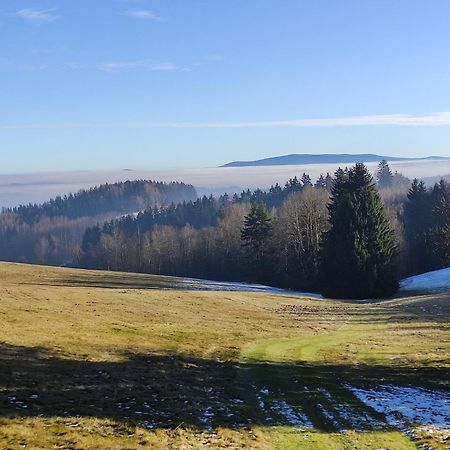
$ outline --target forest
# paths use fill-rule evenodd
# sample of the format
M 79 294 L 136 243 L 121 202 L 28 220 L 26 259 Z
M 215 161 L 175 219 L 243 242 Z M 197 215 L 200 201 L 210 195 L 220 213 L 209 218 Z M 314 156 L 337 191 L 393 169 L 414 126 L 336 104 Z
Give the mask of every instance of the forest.
M 387 162 L 382 160 L 374 181 L 363 164 L 347 169 L 340 169 L 333 175 L 321 176 L 314 184 L 307 174 L 290 180 L 282 187 L 276 184 L 266 191 L 247 191 L 231 196 L 225 194 L 219 198 L 205 197 L 175 205 L 147 209 L 136 216 L 128 216 L 91 227 L 85 232 L 78 265 L 82 267 L 225 280 L 257 282 L 292 289 L 321 292 L 334 297 L 362 298 L 389 296 L 397 290 L 397 278 L 450 265 L 450 184 L 442 180 L 430 189 L 418 180 L 411 181 L 398 173 L 392 173 Z
M 443 180 L 430 187 L 418 180 L 411 181 L 398 173 L 392 173 L 387 161 L 381 161 L 374 180 L 362 163 L 324 175 L 313 181 L 308 174 L 290 179 L 282 186 L 276 184 L 267 189 L 248 190 L 230 195 L 197 197 L 194 187 L 180 183 L 165 183 L 142 180 L 103 185 L 55 199 L 40 205 L 28 205 L 4 210 L 0 215 L 0 259 L 14 261 L 221 280 L 256 282 L 296 290 L 320 292 L 332 297 L 361 298 L 389 296 L 396 291 L 398 278 L 450 266 L 450 184 Z
M 58 197 L 40 205 L 34 204 L 25 205 L 14 208 L 4 208 L 0 216 L 0 260 L 58 265 L 72 264 L 79 256 L 82 239 L 87 228 L 111 218 L 134 213 L 156 206 L 162 206 L 197 198 L 195 187 L 181 183 L 166 183 L 144 180 L 139 180 L 102 185 L 62 197 Z

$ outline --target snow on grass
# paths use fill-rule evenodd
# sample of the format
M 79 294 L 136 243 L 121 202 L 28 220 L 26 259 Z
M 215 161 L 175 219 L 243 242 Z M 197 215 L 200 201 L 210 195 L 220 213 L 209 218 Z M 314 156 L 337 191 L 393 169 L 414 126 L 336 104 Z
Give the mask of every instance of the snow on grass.
M 304 413 L 297 408 L 292 407 L 286 400 L 276 400 L 270 398 L 270 390 L 266 387 L 264 387 L 256 393 L 259 408 L 266 414 L 270 414 L 273 413 L 282 418 L 286 424 L 304 429 L 309 429 L 313 428 L 313 425 L 305 413 Z M 270 417 L 268 419 L 271 423 L 274 419 Z
M 335 417 L 334 414 L 327 410 L 321 403 L 317 403 L 316 408 L 320 411 L 322 416 L 324 417 L 332 424 L 333 428 L 337 429 L 340 433 L 341 432 L 345 431 L 345 429 Z
M 264 399 L 263 401 L 263 397 L 265 397 L 269 395 L 269 389 L 267 388 L 263 388 L 256 392 L 256 397 L 258 401 L 258 405 L 261 410 L 265 410 L 266 405 Z M 255 388 L 257 387 L 253 386 L 255 390 L 257 389 Z
M 332 406 L 333 409 L 338 416 L 340 420 L 336 419 L 331 412 L 327 411 L 323 405 L 319 405 L 319 408 L 324 416 L 329 419 L 339 431 L 344 431 L 344 427 L 339 423 L 343 421 L 350 426 L 352 430 L 358 431 L 362 431 L 370 429 L 380 429 L 384 428 L 384 424 L 363 411 L 359 411 L 349 405 L 344 403 L 336 402 L 336 398 L 332 396 L 330 392 L 320 387 L 317 391 L 324 396 Z
M 450 291 L 450 268 L 449 268 L 439 270 L 418 275 L 402 280 L 400 284 L 400 291 L 412 291 L 435 292 L 443 292 Z
M 313 424 L 305 414 L 297 409 L 295 409 L 291 406 L 284 400 L 280 400 L 271 402 L 270 406 L 270 410 L 281 416 L 289 425 L 298 427 L 302 428 L 306 428 L 310 429 L 313 428 Z
M 241 282 L 223 282 L 190 278 L 177 278 L 175 287 L 176 287 L 188 290 L 214 291 L 239 292 L 257 292 L 273 294 L 303 296 L 313 298 L 324 298 L 319 294 L 294 291 L 264 285 Z
M 213 420 L 215 415 L 212 407 L 208 406 L 203 412 L 201 418 L 200 416 L 200 421 L 203 426 L 210 432 L 213 428 Z
M 390 385 L 381 385 L 377 388 L 367 389 L 358 388 L 347 385 L 346 387 L 351 390 L 356 397 L 361 401 L 378 412 L 384 414 L 388 424 L 402 430 L 406 430 L 413 426 L 422 426 L 427 425 L 443 429 L 450 429 L 450 392 L 429 390 L 415 387 L 402 387 Z

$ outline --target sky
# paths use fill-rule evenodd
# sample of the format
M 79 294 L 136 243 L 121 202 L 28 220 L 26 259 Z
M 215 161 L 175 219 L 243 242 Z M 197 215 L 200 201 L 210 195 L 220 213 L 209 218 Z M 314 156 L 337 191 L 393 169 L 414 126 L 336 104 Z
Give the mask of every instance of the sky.
M 374 153 L 396 156 L 450 155 L 450 1 L 442 0 L 3 0 L 0 4 L 0 173 L 78 170 L 162 169 L 212 167 L 234 160 L 247 160 L 292 153 Z

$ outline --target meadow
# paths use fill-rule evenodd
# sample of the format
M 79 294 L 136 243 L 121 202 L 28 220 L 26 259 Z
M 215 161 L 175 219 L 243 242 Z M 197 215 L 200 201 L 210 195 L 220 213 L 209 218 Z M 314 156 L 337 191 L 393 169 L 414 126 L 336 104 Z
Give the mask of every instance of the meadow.
M 271 293 L 182 290 L 176 280 L 165 277 L 0 263 L 0 449 L 190 449 L 201 448 L 309 450 L 380 449 L 403 450 L 420 448 L 442 450 L 450 448 L 450 294 L 425 295 L 418 293 L 379 302 L 354 302 L 317 299 L 294 294 L 275 295 Z

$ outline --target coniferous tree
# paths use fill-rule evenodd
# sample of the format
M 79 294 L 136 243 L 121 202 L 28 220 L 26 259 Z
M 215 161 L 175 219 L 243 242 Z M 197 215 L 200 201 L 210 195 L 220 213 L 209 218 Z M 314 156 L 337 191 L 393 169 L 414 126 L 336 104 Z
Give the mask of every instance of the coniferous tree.
M 302 186 L 305 187 L 312 187 L 313 185 L 311 179 L 311 178 L 307 173 L 303 173 L 302 177 L 301 178 Z
M 436 257 L 433 250 L 431 233 L 432 219 L 431 215 L 432 207 L 431 199 L 424 182 L 414 179 L 409 190 L 404 207 L 404 221 L 405 233 L 407 244 L 408 262 L 407 266 L 408 273 L 413 274 L 424 272 L 436 267 Z
M 254 276 L 259 280 L 263 278 L 267 261 L 265 259 L 267 241 L 272 227 L 270 215 L 265 205 L 260 203 L 252 204 L 250 212 L 245 218 L 243 227 L 241 233 L 241 238 L 242 244 L 245 249 L 250 265 L 250 274 Z
M 336 172 L 336 178 L 332 191 L 331 202 L 329 206 L 330 220 L 330 229 L 325 235 L 325 241 L 322 254 L 322 274 L 323 294 L 330 297 L 341 298 L 373 298 L 390 296 L 397 290 L 398 286 L 395 267 L 396 245 L 393 231 L 379 195 L 374 185 L 372 178 L 363 164 L 357 164 L 348 171 L 340 170 Z
M 320 175 L 315 184 L 315 187 L 319 188 L 326 189 L 326 180 L 323 174 L 320 174 Z
M 326 189 L 329 191 L 331 191 L 334 181 L 332 176 L 331 176 L 328 172 L 325 178 Z
M 433 228 L 431 232 L 433 245 L 433 249 L 438 259 L 439 267 L 446 267 L 450 265 L 450 183 L 442 180 L 434 186 L 432 194 L 432 216 Z
M 379 164 L 378 166 L 377 177 L 377 182 L 380 189 L 384 189 L 387 188 L 392 187 L 393 183 L 394 177 L 391 171 L 388 163 L 386 160 L 382 160 Z

